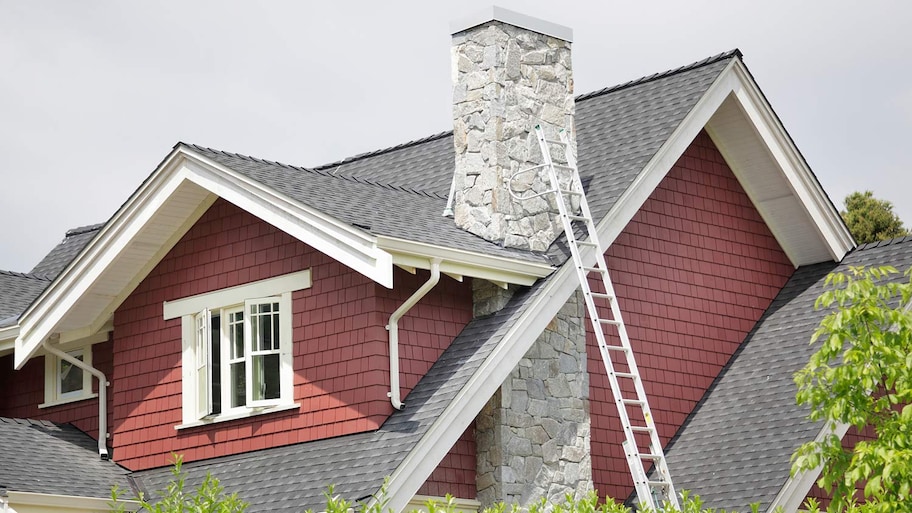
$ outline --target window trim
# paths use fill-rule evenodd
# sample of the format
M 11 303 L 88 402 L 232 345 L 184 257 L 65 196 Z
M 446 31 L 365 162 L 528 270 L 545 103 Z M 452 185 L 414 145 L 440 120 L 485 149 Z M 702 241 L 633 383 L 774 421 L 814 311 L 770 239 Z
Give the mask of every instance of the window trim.
M 51 354 L 45 354 L 45 382 L 44 387 L 45 401 L 37 406 L 40 409 L 72 403 L 94 398 L 99 394 L 92 392 L 92 381 L 93 377 L 90 373 L 82 371 L 83 384 L 80 390 L 64 393 L 60 392 L 61 377 L 59 372 L 61 359 Z M 83 362 L 90 366 L 92 365 L 93 342 L 89 342 L 83 345 L 73 345 L 63 350 L 68 354 L 81 353 L 83 358 Z M 104 333 L 105 341 L 108 333 Z
M 310 269 L 267 279 L 163 303 L 163 315 L 166 320 L 180 317 L 182 321 L 182 407 L 182 423 L 174 427 L 182 429 L 300 407 L 294 402 L 293 337 L 292 320 L 293 313 L 291 293 L 312 286 Z M 220 374 L 222 386 L 221 413 L 202 415 L 198 379 L 197 338 L 199 334 L 198 320 L 202 314 L 206 316 L 206 337 L 211 329 L 211 319 L 218 311 L 223 324 L 227 321 L 226 312 L 242 308 L 245 313 L 245 344 L 248 348 L 251 343 L 249 333 L 251 323 L 247 320 L 249 304 L 268 302 L 279 303 L 280 369 L 281 398 L 262 401 L 251 401 L 249 378 L 247 388 L 247 405 L 232 408 L 227 400 L 228 392 L 229 369 L 225 344 L 222 339 Z M 224 325 L 220 331 L 222 337 L 226 336 Z M 207 361 L 206 365 L 211 369 L 213 362 Z M 248 365 L 247 374 L 251 372 Z

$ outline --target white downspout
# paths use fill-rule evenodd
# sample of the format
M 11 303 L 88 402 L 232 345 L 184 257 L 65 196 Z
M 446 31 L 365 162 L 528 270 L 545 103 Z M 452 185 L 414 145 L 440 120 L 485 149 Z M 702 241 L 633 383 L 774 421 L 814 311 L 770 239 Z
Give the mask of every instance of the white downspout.
M 432 258 L 430 262 L 430 278 L 395 311 L 391 315 L 386 328 L 389 332 L 390 379 L 390 391 L 388 395 L 394 408 L 401 411 L 405 406 L 401 401 L 399 378 L 398 331 L 398 322 L 403 316 L 439 282 L 441 258 Z
M 109 384 L 104 374 L 97 369 L 58 349 L 51 346 L 48 341 L 44 341 L 42 345 L 47 352 L 54 355 L 91 374 L 97 378 L 99 383 L 98 390 L 99 413 L 98 430 L 98 451 L 102 460 L 109 460 L 109 455 L 106 447 L 107 431 L 106 392 L 106 388 Z

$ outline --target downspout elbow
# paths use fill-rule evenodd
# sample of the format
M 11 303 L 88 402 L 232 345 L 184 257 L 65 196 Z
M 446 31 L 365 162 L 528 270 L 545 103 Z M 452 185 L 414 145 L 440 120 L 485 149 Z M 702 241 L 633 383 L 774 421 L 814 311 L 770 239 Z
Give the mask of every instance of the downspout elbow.
M 66 361 L 97 378 L 99 383 L 98 392 L 99 410 L 98 433 L 98 452 L 102 460 L 108 460 L 109 456 L 106 445 L 107 433 L 106 389 L 109 384 L 104 373 L 95 368 L 60 350 L 50 345 L 47 340 L 41 344 L 45 350 L 58 358 Z
M 399 373 L 399 365 L 398 344 L 399 340 L 398 327 L 398 321 L 439 282 L 441 258 L 433 258 L 430 262 L 430 278 L 398 308 L 392 313 L 386 328 L 389 332 L 390 380 L 390 390 L 387 394 L 391 401 L 392 406 L 397 410 L 401 410 L 405 407 L 401 400 Z

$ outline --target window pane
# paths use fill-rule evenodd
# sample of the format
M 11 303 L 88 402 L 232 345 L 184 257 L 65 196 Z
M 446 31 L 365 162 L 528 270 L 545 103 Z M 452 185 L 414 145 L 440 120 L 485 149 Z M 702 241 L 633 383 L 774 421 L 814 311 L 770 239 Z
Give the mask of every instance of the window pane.
M 211 413 L 216 414 L 221 413 L 221 343 L 220 315 L 212 315 L 211 318 L 211 384 Z
M 240 362 L 230 364 L 231 384 L 231 388 L 230 392 L 231 400 L 231 407 L 237 407 L 242 406 L 246 404 L 245 396 L 246 392 L 246 379 L 245 362 Z
M 229 314 L 230 359 L 235 359 L 244 357 L 244 340 L 243 317 L 243 312 L 234 312 Z
M 83 371 L 69 362 L 61 359 L 60 362 L 60 393 L 63 394 L 81 391 L 83 388 Z M 71 355 L 80 361 L 84 361 L 81 353 Z
M 274 353 L 272 354 L 254 356 L 252 360 L 253 364 L 253 378 L 254 382 L 253 391 L 253 400 L 257 401 L 262 400 L 277 399 L 281 397 L 279 373 L 280 365 L 279 355 Z

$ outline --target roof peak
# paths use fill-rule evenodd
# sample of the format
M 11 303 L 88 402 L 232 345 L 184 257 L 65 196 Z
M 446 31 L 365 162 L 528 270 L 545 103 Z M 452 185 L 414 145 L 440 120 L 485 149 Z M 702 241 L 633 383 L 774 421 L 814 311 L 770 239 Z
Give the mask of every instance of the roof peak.
M 66 231 L 65 236 L 69 237 L 82 234 L 87 233 L 101 229 L 106 223 L 97 223 L 90 225 L 74 228 Z
M 736 48 L 680 67 L 646 76 L 623 83 L 587 93 L 579 95 L 574 99 L 577 101 L 583 101 L 598 96 L 657 80 L 702 67 L 724 60 L 735 58 L 743 59 L 743 55 L 739 49 Z

